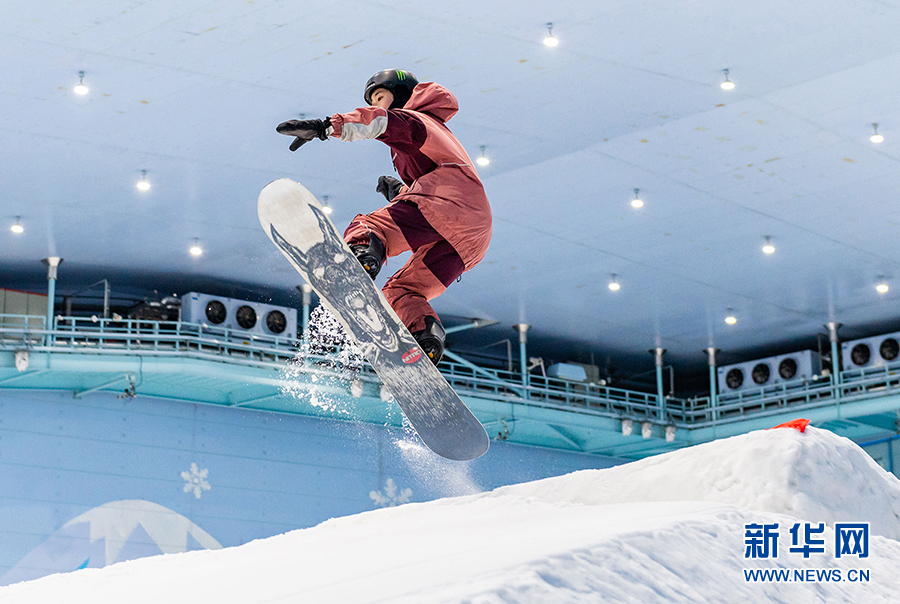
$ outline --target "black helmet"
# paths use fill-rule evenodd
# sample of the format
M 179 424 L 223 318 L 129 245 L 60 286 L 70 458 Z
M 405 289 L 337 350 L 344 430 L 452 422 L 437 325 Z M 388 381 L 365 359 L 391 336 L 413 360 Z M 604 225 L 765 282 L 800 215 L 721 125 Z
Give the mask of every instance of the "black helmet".
M 385 88 L 393 94 L 394 100 L 389 108 L 393 109 L 402 108 L 408 101 L 415 86 L 419 83 L 417 79 L 411 72 L 402 70 L 384 70 L 375 74 L 367 81 L 364 94 L 365 102 L 371 105 L 371 96 L 375 89 L 380 88 Z

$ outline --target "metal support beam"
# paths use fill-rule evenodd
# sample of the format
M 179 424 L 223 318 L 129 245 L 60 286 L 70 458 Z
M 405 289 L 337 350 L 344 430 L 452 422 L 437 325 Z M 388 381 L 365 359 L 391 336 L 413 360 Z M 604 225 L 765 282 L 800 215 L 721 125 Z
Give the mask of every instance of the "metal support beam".
M 487 378 L 493 381 L 504 381 L 489 370 L 480 367 L 470 362 L 449 350 L 445 349 L 443 353 L 445 357 L 470 369 L 477 374 Z
M 9 377 L 0 380 L 0 384 L 7 384 L 14 381 L 29 377 L 33 377 L 51 370 L 47 369 L 41 369 L 28 372 L 13 375 Z
M 576 450 L 582 452 L 584 451 L 584 444 L 577 441 L 566 431 L 559 427 L 549 423 L 546 424 L 546 426 L 552 429 L 555 433 Z
M 466 330 L 484 327 L 494 325 L 499 323 L 499 321 L 482 319 L 476 319 L 470 323 L 448 328 L 445 328 L 445 333 L 448 334 Z
M 255 404 L 263 401 L 283 396 L 280 391 L 273 394 L 257 397 L 250 399 L 238 402 L 234 402 L 230 403 L 229 407 L 242 407 Z
M 73 398 L 79 399 L 90 393 L 98 391 L 111 386 L 125 380 L 132 381 L 134 380 L 134 374 L 128 373 L 110 381 L 86 390 L 73 392 Z

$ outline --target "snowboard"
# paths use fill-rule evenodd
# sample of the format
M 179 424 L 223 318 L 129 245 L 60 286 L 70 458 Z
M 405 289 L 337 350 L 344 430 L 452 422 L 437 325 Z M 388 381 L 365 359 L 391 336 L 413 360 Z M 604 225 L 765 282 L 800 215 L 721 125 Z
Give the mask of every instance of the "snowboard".
M 258 196 L 258 213 L 261 225 L 271 240 L 313 289 L 342 326 L 357 342 L 361 350 L 422 440 L 433 452 L 447 459 L 462 461 L 478 458 L 488 450 L 489 439 L 483 427 L 425 354 L 351 251 L 314 196 L 303 186 L 289 179 L 279 179 L 267 185 Z

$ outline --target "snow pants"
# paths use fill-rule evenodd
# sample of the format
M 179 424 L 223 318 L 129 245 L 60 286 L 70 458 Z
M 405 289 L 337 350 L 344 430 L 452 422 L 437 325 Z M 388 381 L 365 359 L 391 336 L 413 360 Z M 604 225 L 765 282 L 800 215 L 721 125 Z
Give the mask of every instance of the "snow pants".
M 425 316 L 439 318 L 428 302 L 442 294 L 450 284 L 465 271 L 464 262 L 455 249 L 428 223 L 415 203 L 405 200 L 400 200 L 367 215 L 357 215 L 344 232 L 344 239 L 349 245 L 368 244 L 370 235 L 376 236 L 385 244 L 385 257 L 393 257 L 410 250 L 414 253 L 405 265 L 387 281 L 382 291 L 396 313 L 411 332 L 425 329 Z

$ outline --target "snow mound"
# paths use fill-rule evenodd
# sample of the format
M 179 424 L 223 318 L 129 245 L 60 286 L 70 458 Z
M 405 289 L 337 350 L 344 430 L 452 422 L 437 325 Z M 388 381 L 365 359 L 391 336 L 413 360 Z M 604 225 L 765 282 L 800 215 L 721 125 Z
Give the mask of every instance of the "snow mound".
M 882 468 L 854 442 L 826 430 L 809 427 L 802 433 L 791 428 L 757 431 L 688 448 L 603 470 L 584 470 L 564 476 L 496 489 L 489 496 L 518 495 L 553 502 L 579 503 L 589 505 L 660 501 L 699 501 L 725 503 L 752 510 L 782 514 L 833 524 L 858 518 L 868 521 L 873 533 L 900 541 L 900 480 Z
M 896 534 L 900 486 L 851 442 L 823 431 L 808 429 L 804 435 L 789 429 L 753 433 L 605 470 L 585 472 L 498 489 L 490 493 L 398 506 L 327 521 L 317 526 L 231 548 L 152 557 L 53 576 L 0 589 L 3 604 L 54 602 L 80 604 L 212 602 L 222 604 L 286 602 L 526 604 L 598 602 L 669 603 L 723 602 L 834 603 L 892 603 L 900 589 L 900 542 L 881 536 L 870 537 L 869 557 L 789 554 L 783 550 L 778 559 L 745 559 L 745 524 L 779 523 L 784 532 L 800 518 L 813 524 L 834 519 L 851 522 L 868 521 L 882 534 Z M 746 569 L 768 569 L 800 574 L 840 572 L 841 581 L 748 581 Z M 834 543 L 834 529 L 825 527 L 825 543 Z M 847 579 L 864 568 L 868 581 Z

